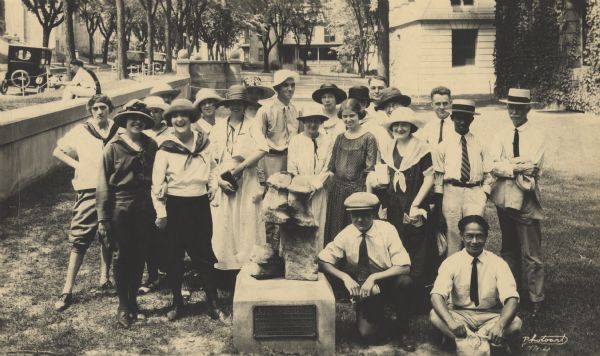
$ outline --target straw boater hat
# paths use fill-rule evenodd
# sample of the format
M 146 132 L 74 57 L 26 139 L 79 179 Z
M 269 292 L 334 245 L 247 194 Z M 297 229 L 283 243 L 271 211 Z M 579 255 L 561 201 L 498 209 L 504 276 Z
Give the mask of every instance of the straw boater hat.
M 148 129 L 154 126 L 154 121 L 152 117 L 148 114 L 148 109 L 145 103 L 137 99 L 132 99 L 127 103 L 123 106 L 123 110 L 116 114 L 113 119 L 114 123 L 119 126 L 125 128 L 127 124 L 128 119 L 141 119 L 145 125 L 145 129 Z
M 357 192 L 352 194 L 344 200 L 344 205 L 347 211 L 372 210 L 377 209 L 380 203 L 376 195 L 366 192 Z
M 169 126 L 173 126 L 171 121 L 172 117 L 175 113 L 183 113 L 187 115 L 190 119 L 190 123 L 196 122 L 199 118 L 199 112 L 197 108 L 193 104 L 190 100 L 181 98 L 179 99 L 175 99 L 168 108 L 163 115 L 163 117 Z
M 172 87 L 167 83 L 161 82 L 156 85 L 152 88 L 150 92 L 150 96 L 155 96 L 170 95 L 174 97 L 175 97 L 179 95 L 180 91 L 179 89 L 175 89 Z
M 297 120 L 302 121 L 309 119 L 319 119 L 323 124 L 323 122 L 328 120 L 330 118 L 320 113 L 318 113 L 315 111 L 312 112 L 309 112 L 305 115 L 297 117 Z
M 415 128 L 414 132 L 424 125 L 423 124 L 422 121 L 416 118 L 415 112 L 411 109 L 407 107 L 399 107 L 392 111 L 391 115 L 380 125 L 387 130 L 390 130 L 391 125 L 395 123 L 402 122 L 409 123 Z
M 297 84 L 300 80 L 299 74 L 297 72 L 285 69 L 281 69 L 283 70 L 279 70 L 274 73 L 272 87 L 274 88 L 280 85 L 284 82 L 289 78 L 295 79 L 294 80 Z
M 201 88 L 196 94 L 194 103 L 192 104 L 199 109 L 202 105 L 204 101 L 209 100 L 215 100 L 213 101 L 218 102 L 223 99 L 214 89 L 208 88 Z
M 523 105 L 527 105 L 536 104 L 536 102 L 531 101 L 531 97 L 530 90 L 528 89 L 510 88 L 509 90 L 507 99 L 502 99 L 498 101 L 508 104 Z
M 475 101 L 471 100 L 461 99 L 455 99 L 452 103 L 452 107 L 451 109 L 452 113 L 458 112 L 463 113 L 465 113 L 473 115 L 480 115 L 479 113 L 475 112 Z
M 232 85 L 228 90 L 226 94 L 226 98 L 219 101 L 216 105 L 217 107 L 224 106 L 228 106 L 235 102 L 243 102 L 245 106 L 251 104 L 247 97 L 247 93 L 246 88 L 242 85 Z
M 333 83 L 326 83 L 319 86 L 321 87 L 312 93 L 312 98 L 315 102 L 322 103 L 322 95 L 326 93 L 330 93 L 334 95 L 337 103 L 338 104 L 345 100 L 347 98 L 347 94 L 343 90 L 339 88 Z
M 260 89 L 262 92 L 260 99 L 261 100 L 267 99 L 270 98 L 276 94 L 276 93 L 272 88 L 268 87 L 262 85 L 262 81 L 260 77 L 256 76 L 248 76 L 243 79 L 242 83 L 246 88 L 250 88 L 252 87 Z
M 367 107 L 371 106 L 370 105 L 370 101 L 369 90 L 370 89 L 365 86 L 354 86 L 349 89 L 348 94 L 348 98 L 353 98 L 358 100 L 359 102 L 366 101 L 368 102 Z
M 146 105 L 148 109 L 159 109 L 163 110 L 163 112 L 167 110 L 169 107 L 169 105 L 165 103 L 163 99 L 161 97 L 157 96 L 148 96 L 150 97 L 146 97 L 143 101 Z
M 394 87 L 391 87 L 383 89 L 381 99 L 376 102 L 375 111 L 383 110 L 388 103 L 396 102 L 403 106 L 408 107 L 411 103 L 411 99 L 408 95 L 403 95 L 400 90 Z

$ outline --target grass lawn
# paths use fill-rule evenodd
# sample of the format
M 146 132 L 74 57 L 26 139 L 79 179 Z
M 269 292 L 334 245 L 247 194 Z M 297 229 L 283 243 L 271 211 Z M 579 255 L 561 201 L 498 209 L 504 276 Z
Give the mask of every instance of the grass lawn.
M 149 353 L 218 354 L 234 352 L 230 326 L 210 320 L 204 313 L 203 293 L 193 292 L 190 309 L 191 315 L 173 323 L 167 322 L 165 314 L 171 298 L 165 291 L 141 297 L 141 307 L 149 311 L 150 316 L 146 321 L 135 323 L 128 331 L 117 327 L 114 319 L 117 303 L 115 294 L 98 291 L 99 246 L 95 242 L 86 257 L 75 287 L 75 304 L 62 314 L 54 312 L 53 303 L 63 284 L 69 247 L 66 238 L 73 195 L 69 181 L 71 172 L 65 168 L 60 168 L 23 192 L 5 208 L 8 212 L 0 223 L 0 352 L 103 353 Z M 597 138 L 600 120 L 580 115 L 534 114 L 532 123 L 544 125 L 548 139 L 547 168 L 543 175 L 542 191 L 547 217 L 542 226 L 547 280 L 546 314 L 533 321 L 524 310 L 520 314 L 524 319 L 523 336 L 566 335 L 569 340 L 566 345 L 553 347 L 550 354 L 578 355 L 599 353 L 600 309 L 597 301 L 600 294 L 600 257 L 598 220 L 600 205 L 600 178 L 597 158 L 600 148 Z M 367 348 L 354 342 L 353 317 L 348 304 L 338 304 L 336 345 L 339 354 L 389 354 L 400 353 L 393 344 Z M 430 327 L 425 315 L 414 318 L 412 332 L 419 343 L 419 354 L 441 354 L 431 343 L 428 336 Z M 492 133 L 497 125 L 506 124 L 503 112 L 490 108 L 482 117 L 489 116 L 489 121 L 481 120 L 479 128 Z M 488 205 L 488 217 L 492 226 L 488 248 L 496 253 L 499 248 L 499 232 L 495 211 Z

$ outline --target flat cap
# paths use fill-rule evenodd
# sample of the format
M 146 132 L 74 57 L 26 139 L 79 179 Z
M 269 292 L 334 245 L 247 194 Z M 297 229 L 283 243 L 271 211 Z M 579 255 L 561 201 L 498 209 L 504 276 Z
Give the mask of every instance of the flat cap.
M 376 195 L 366 192 L 356 192 L 349 196 L 344 202 L 346 210 L 350 211 L 363 210 L 367 210 L 376 209 L 379 205 L 379 200 Z

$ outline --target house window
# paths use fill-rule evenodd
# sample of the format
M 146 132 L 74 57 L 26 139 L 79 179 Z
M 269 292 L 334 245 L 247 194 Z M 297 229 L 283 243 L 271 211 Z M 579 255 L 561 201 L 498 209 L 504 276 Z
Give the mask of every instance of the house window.
M 324 31 L 324 42 L 326 43 L 330 43 L 335 42 L 335 34 L 332 34 L 329 29 L 325 28 Z
M 258 61 L 264 61 L 264 49 L 262 48 L 258 48 Z
M 478 30 L 452 30 L 452 66 L 454 67 L 458 66 L 473 65 L 475 64 L 475 60 L 477 36 Z
M 474 5 L 474 0 L 450 0 L 450 2 L 452 6 L 469 5 Z

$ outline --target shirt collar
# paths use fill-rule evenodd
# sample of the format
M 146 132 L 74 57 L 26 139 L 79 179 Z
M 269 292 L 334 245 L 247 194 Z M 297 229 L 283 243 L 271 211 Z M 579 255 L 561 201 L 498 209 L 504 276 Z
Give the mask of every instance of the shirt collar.
M 365 233 L 368 237 L 374 237 L 376 234 L 377 229 L 376 224 L 376 219 L 375 221 L 374 219 L 373 224 L 369 230 Z M 361 238 L 363 233 L 353 224 L 351 224 L 353 230 L 352 231 L 353 234 L 352 235 L 358 238 Z
M 122 140 L 134 150 L 138 152 L 142 151 L 142 147 L 136 143 L 131 140 L 126 134 L 120 134 L 119 136 L 121 140 Z
M 462 255 L 463 260 L 469 263 L 469 265 L 472 261 L 474 257 L 469 254 L 466 250 L 466 248 L 463 248 L 459 253 L 463 254 Z M 480 262 L 485 264 L 489 257 L 489 253 L 484 249 L 482 252 L 477 258 Z
M 188 147 L 185 145 L 184 145 L 182 141 L 180 141 L 178 137 L 173 133 L 171 133 L 169 139 L 177 143 L 178 143 L 184 147 Z M 193 135 L 193 138 L 192 147 L 196 147 L 197 142 L 199 133 L 192 131 Z
M 520 132 L 523 132 L 528 130 L 530 126 L 529 121 L 528 119 L 528 121 L 521 125 L 521 126 L 515 128 Z

